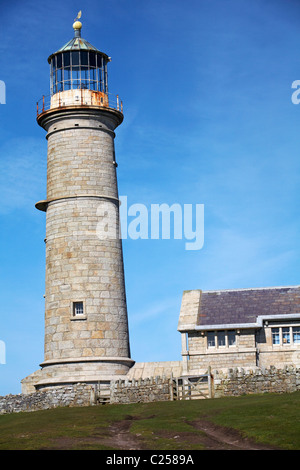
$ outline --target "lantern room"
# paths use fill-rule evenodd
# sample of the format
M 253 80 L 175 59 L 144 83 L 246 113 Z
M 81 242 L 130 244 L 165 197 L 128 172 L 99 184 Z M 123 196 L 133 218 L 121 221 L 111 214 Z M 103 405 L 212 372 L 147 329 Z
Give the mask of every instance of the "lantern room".
M 107 63 L 111 60 L 106 54 L 101 52 L 81 37 L 81 31 L 82 25 L 80 21 L 75 21 L 73 25 L 74 33 L 74 37 L 69 42 L 56 52 L 49 57 L 48 61 L 50 65 L 50 90 L 51 96 L 59 92 L 77 89 L 86 89 L 106 93 L 108 93 L 107 72 Z
M 81 15 L 73 22 L 74 36 L 71 40 L 56 52 L 50 55 L 48 59 L 50 66 L 50 96 L 44 96 L 37 103 L 37 118 L 45 112 L 57 108 L 62 108 L 70 106 L 90 106 L 103 107 L 113 109 L 123 113 L 123 106 L 118 95 L 111 95 L 108 91 L 108 81 L 107 66 L 111 59 L 108 55 L 98 50 L 87 41 L 81 37 L 82 24 L 78 19 Z

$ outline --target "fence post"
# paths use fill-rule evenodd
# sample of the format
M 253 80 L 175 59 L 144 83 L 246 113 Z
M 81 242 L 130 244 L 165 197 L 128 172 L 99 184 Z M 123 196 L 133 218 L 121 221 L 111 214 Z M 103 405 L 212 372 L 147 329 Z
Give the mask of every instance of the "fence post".
M 211 371 L 211 366 L 209 366 L 208 369 L 208 380 L 209 394 L 209 398 L 213 398 L 214 393 L 213 392 L 213 383 Z
M 170 382 L 170 401 L 173 401 L 174 399 L 174 391 L 173 386 L 174 388 L 173 379 L 173 373 L 171 373 Z

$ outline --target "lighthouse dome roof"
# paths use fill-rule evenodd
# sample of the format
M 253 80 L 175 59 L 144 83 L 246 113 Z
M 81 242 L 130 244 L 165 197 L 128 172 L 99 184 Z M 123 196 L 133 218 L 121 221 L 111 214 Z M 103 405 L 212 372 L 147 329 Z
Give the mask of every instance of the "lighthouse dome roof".
M 99 50 L 91 44 L 88 41 L 81 37 L 81 29 L 82 25 L 80 21 L 75 21 L 73 25 L 74 33 L 75 31 L 75 36 L 57 51 L 49 56 L 48 61 L 50 63 L 53 56 L 60 53 L 64 52 L 81 51 L 79 50 L 86 51 L 93 51 L 97 53 L 102 54 L 107 60 L 111 60 L 107 55 Z

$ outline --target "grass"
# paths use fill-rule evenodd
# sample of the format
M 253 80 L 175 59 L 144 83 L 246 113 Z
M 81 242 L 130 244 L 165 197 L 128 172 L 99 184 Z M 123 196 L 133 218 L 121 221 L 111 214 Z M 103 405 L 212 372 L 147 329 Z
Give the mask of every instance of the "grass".
M 0 415 L 0 450 L 79 449 L 119 449 L 120 442 L 112 438 L 112 425 L 117 429 L 126 421 L 131 436 L 142 443 L 143 448 L 154 450 L 159 449 L 163 450 L 176 449 L 186 450 L 205 449 L 202 433 L 193 426 L 191 422 L 202 418 L 224 427 L 239 430 L 246 436 L 258 442 L 272 445 L 279 449 L 300 450 L 300 392 L 288 394 L 269 394 L 244 396 L 235 398 L 231 397 L 219 399 L 122 405 L 112 405 L 76 408 L 62 408 L 26 413 Z

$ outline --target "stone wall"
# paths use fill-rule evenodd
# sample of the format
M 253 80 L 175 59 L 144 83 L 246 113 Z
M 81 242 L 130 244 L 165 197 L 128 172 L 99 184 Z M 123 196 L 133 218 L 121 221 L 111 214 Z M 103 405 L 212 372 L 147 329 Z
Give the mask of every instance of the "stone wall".
M 94 390 L 92 386 L 85 384 L 75 384 L 77 385 L 61 386 L 63 387 L 52 388 L 46 391 L 29 394 L 8 395 L 0 397 L 0 414 L 15 413 L 25 411 L 35 411 L 44 409 L 48 409 L 65 406 L 88 406 L 95 403 L 95 399 Z
M 237 396 L 249 394 L 270 393 L 291 393 L 300 390 L 300 369 L 293 366 L 287 366 L 281 369 L 278 369 L 273 366 L 267 369 L 259 368 L 246 370 L 242 368 L 230 369 L 226 371 L 213 371 L 214 397 L 217 398 L 227 396 Z
M 145 379 L 133 380 L 129 382 L 119 381 L 113 382 L 111 386 L 111 395 L 110 397 L 111 403 L 131 403 L 165 401 L 170 401 L 172 398 L 172 382 L 171 378 L 161 377 L 150 377 L 152 378 Z
M 0 414 L 24 411 L 33 411 L 64 406 L 88 406 L 103 403 L 117 403 L 121 404 L 130 403 L 165 401 L 172 401 L 176 395 L 173 378 L 164 376 L 126 380 L 112 381 L 110 387 L 106 384 L 103 390 L 98 384 L 90 385 L 84 383 L 58 387 L 52 387 L 45 390 L 29 394 L 9 395 L 0 398 Z M 260 368 L 246 369 L 241 368 L 212 370 L 212 397 L 217 398 L 229 396 L 235 396 L 264 393 L 291 393 L 300 390 L 300 369 L 293 366 L 287 366 L 281 369 L 272 366 L 267 369 Z

